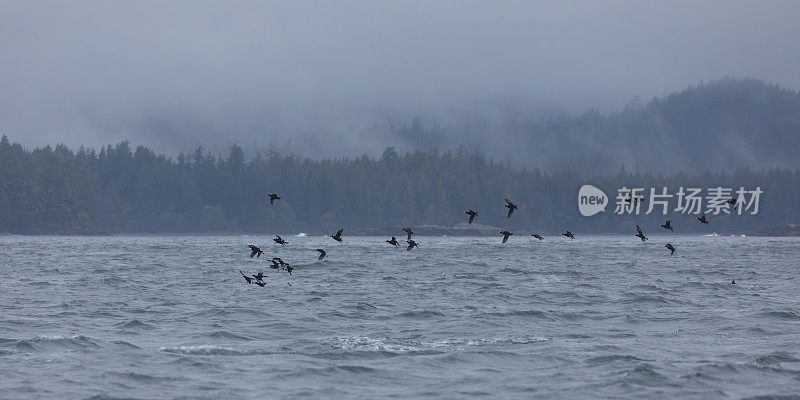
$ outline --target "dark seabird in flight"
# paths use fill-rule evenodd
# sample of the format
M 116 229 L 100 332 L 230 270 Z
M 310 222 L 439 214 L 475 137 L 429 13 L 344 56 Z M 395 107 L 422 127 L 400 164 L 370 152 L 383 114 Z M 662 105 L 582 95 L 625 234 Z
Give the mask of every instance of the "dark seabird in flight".
M 288 263 L 284 265 L 285 267 L 286 272 L 288 272 L 290 276 L 291 275 L 292 275 L 293 266 L 292 268 Z
M 271 264 L 273 264 L 269 267 L 273 269 L 278 269 L 287 265 L 281 258 L 277 257 L 276 257 L 271 260 Z
M 735 281 L 736 280 L 732 280 L 731 284 L 736 284 Z
M 636 227 L 637 233 L 635 236 L 639 237 L 641 240 L 643 242 L 649 239 L 643 234 L 643 233 L 639 225 L 637 223 Z
M 499 233 L 503 235 L 503 238 L 502 243 L 506 243 L 508 239 L 513 233 L 510 232 L 506 230 L 501 231 Z
M 263 281 L 264 276 L 263 272 L 259 272 L 258 274 L 252 276 L 258 281 Z
M 409 251 L 415 247 L 417 247 L 418 246 L 416 242 L 412 239 L 409 239 L 405 241 L 408 243 L 407 251 Z
M 281 197 L 274 193 L 270 193 L 266 195 L 270 198 L 269 199 L 271 205 L 274 204 L 274 201 L 277 200 L 281 199 Z
M 668 242 L 665 246 L 667 249 L 671 251 L 671 255 L 673 255 L 675 251 L 675 247 L 669 243 Z
M 668 230 L 673 231 L 673 227 L 671 224 L 671 220 L 665 220 L 667 221 L 663 224 L 659 225 L 659 226 Z
M 518 209 L 518 206 L 510 201 L 510 200 L 506 198 L 504 199 L 507 204 L 504 205 L 505 208 L 506 206 L 509 210 L 508 211 L 507 218 L 510 218 L 512 215 L 515 209 Z
M 701 217 L 697 217 L 701 224 L 708 224 L 708 222 L 704 213 L 703 214 L 702 212 Z
M 566 232 L 562 233 L 562 235 L 568 237 L 572 239 L 575 239 L 575 235 L 568 230 Z
M 252 245 L 248 245 L 248 246 L 251 250 L 250 258 L 253 258 L 254 256 L 258 258 L 260 258 L 260 255 L 263 254 L 263 251 L 259 248 L 256 246 Z
M 279 259 L 273 258 L 274 259 L 270 260 L 271 265 L 270 266 L 271 269 L 279 269 L 279 268 L 281 264 L 276 260 L 280 260 Z
M 248 284 L 252 284 L 252 281 L 254 279 L 246 275 L 240 270 L 239 271 L 240 273 L 244 278 Z
M 413 234 L 414 234 L 412 230 L 409 228 L 403 228 L 403 232 L 404 230 L 407 234 L 407 240 L 410 240 Z
M 272 260 L 273 263 L 278 263 L 276 264 L 280 267 L 284 267 L 288 264 L 278 257 L 274 257 Z
M 398 243 L 395 237 L 393 236 L 392 235 L 391 240 L 386 240 L 385 242 L 396 247 L 398 247 Z
M 738 199 L 732 198 L 728 200 L 727 199 L 727 203 L 732 205 L 734 209 L 739 205 L 739 204 L 737 200 Z
M 343 229 L 339 229 L 335 235 L 330 235 L 330 237 L 340 243 L 342 242 L 342 238 L 341 235 L 343 231 Z
M 318 260 L 323 260 L 326 255 L 326 254 L 325 250 L 321 249 L 316 249 L 314 250 L 320 253 Z
M 541 235 L 537 234 L 532 234 L 530 235 L 540 240 L 543 240 L 543 237 Z
M 465 211 L 465 214 L 468 214 L 469 216 L 468 224 L 471 224 L 476 216 L 478 215 L 478 212 L 475 211 L 471 209 L 467 210 L 469 211 Z
M 288 243 L 284 240 L 278 235 L 275 236 L 277 237 L 272 240 L 277 243 L 282 245 L 282 246 Z

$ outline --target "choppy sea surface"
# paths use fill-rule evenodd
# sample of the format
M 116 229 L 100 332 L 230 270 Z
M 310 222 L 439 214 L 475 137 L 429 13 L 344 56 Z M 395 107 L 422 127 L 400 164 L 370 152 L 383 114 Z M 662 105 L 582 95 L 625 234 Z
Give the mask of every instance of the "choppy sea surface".
M 346 237 L 341 245 L 326 237 L 283 236 L 290 243 L 283 248 L 264 236 L 0 237 L 0 397 L 12 399 L 220 398 L 364 398 L 565 398 L 800 399 L 800 241 L 796 238 L 716 237 L 653 234 L 645 244 L 633 236 L 588 236 L 578 234 L 575 240 L 550 235 L 543 241 L 514 235 L 504 246 L 498 237 L 416 237 L 420 247 L 409 252 L 387 245 L 382 237 Z M 269 269 L 267 259 L 277 255 L 294 266 L 293 275 Z M 267 286 L 248 285 L 238 272 L 266 272 Z M 246 244 L 259 244 L 266 254 L 250 260 Z M 321 262 L 312 248 L 325 248 L 329 255 Z M 662 246 L 669 241 L 677 247 L 674 257 Z

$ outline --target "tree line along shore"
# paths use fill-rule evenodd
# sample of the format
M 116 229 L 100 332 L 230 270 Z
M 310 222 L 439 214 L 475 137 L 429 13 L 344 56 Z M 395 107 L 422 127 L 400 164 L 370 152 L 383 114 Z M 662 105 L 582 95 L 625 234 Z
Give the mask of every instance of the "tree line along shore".
M 621 169 L 612 174 L 577 169 L 545 170 L 516 168 L 507 163 L 495 162 L 478 151 L 418 151 L 401 153 L 388 146 L 380 157 L 312 159 L 270 151 L 247 158 L 242 148 L 233 144 L 225 157 L 198 148 L 194 153 L 170 157 L 140 145 L 134 148 L 126 141 L 97 150 L 83 147 L 75 151 L 62 144 L 28 150 L 4 137 L 0 141 L 0 232 L 16 234 L 102 234 L 239 232 L 244 233 L 328 232 L 343 227 L 355 234 L 383 234 L 394 226 L 430 226 L 430 234 L 482 235 L 482 228 L 458 226 L 464 223 L 463 211 L 471 208 L 481 212 L 477 222 L 488 227 L 556 234 L 567 227 L 581 233 L 627 233 L 633 224 L 658 226 L 665 219 L 673 219 L 677 232 L 701 232 L 692 215 L 679 213 L 619 214 L 614 212 L 617 187 L 667 188 L 674 193 L 678 187 L 759 187 L 763 190 L 757 215 L 730 213 L 712 217 L 708 230 L 722 234 L 756 232 L 790 235 L 800 221 L 800 169 L 777 169 L 683 172 L 667 175 Z M 577 208 L 577 190 L 586 183 L 605 189 L 610 201 L 605 212 L 588 218 L 580 215 Z M 506 196 L 521 206 L 513 219 L 507 220 L 502 203 Z M 269 208 L 264 193 L 279 190 L 286 198 Z

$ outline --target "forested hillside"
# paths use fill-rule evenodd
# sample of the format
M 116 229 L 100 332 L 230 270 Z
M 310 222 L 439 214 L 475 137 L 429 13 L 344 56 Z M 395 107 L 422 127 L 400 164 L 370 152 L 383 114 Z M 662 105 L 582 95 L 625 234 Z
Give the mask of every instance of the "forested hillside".
M 379 159 L 368 158 L 311 160 L 273 152 L 246 159 L 242 149 L 234 145 L 226 156 L 212 155 L 201 148 L 173 159 L 143 147 L 132 148 L 127 141 L 97 150 L 81 148 L 76 152 L 62 145 L 29 151 L 3 137 L 0 143 L 0 232 L 23 233 L 193 233 L 230 231 L 263 233 L 328 232 L 343 227 L 349 232 L 360 229 L 436 224 L 449 226 L 466 221 L 465 210 L 471 208 L 481 212 L 476 222 L 517 230 L 557 233 L 567 228 L 577 232 L 628 232 L 636 222 L 651 227 L 663 222 L 663 215 L 618 215 L 613 213 L 616 190 L 622 187 L 670 187 L 672 191 L 679 186 L 749 188 L 762 187 L 759 214 L 717 216 L 707 228 L 699 226 L 692 215 L 669 215 L 683 231 L 739 231 L 800 222 L 800 170 L 773 169 L 761 172 L 745 169 L 721 173 L 695 171 L 666 176 L 619 171 L 614 174 L 599 174 L 589 168 L 555 171 L 513 169 L 510 165 L 496 163 L 479 153 L 455 152 L 416 152 L 400 154 L 388 147 Z M 582 217 L 577 210 L 577 191 L 586 182 L 602 188 L 611 197 L 607 212 L 591 217 Z M 513 199 L 520 207 L 511 219 L 506 219 L 503 197 Z M 278 192 L 283 198 L 270 206 L 264 194 Z
M 755 79 L 727 78 L 690 87 L 682 91 L 645 101 L 635 100 L 619 112 L 605 113 L 589 111 L 579 115 L 542 118 L 519 114 L 492 121 L 481 120 L 480 116 L 454 124 L 443 124 L 421 120 L 389 129 L 388 134 L 377 129 L 369 135 L 383 134 L 387 143 L 396 143 L 402 137 L 403 149 L 454 149 L 460 144 L 471 150 L 477 149 L 498 159 L 511 161 L 514 165 L 536 168 L 560 169 L 567 165 L 613 173 L 623 164 L 630 168 L 674 174 L 681 171 L 724 170 L 743 168 L 800 167 L 800 93 Z

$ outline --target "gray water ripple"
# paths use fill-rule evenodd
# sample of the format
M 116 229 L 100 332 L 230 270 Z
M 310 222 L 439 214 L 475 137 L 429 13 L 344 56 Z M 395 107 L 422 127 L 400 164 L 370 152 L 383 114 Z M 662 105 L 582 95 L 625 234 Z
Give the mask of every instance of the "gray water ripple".
M 795 398 L 800 389 L 800 285 L 796 260 L 800 240 L 789 238 L 697 237 L 682 235 L 653 235 L 645 245 L 628 236 L 581 236 L 573 242 L 552 236 L 541 242 L 513 236 L 505 246 L 496 238 L 419 237 L 420 247 L 410 252 L 382 246 L 385 238 L 347 237 L 341 246 L 324 237 L 292 237 L 287 247 L 271 246 L 271 236 L 0 237 L 0 397 L 14 398 L 471 398 Z M 267 259 L 277 255 L 295 266 L 294 275 L 269 269 Z M 267 273 L 267 287 L 246 284 L 237 271 Z M 261 259 L 249 259 L 244 242 L 261 244 L 266 253 Z M 664 253 L 661 242 L 667 240 L 680 246 L 674 257 Z M 321 262 L 311 248 L 324 247 L 329 255 Z M 56 385 L 35 385 L 45 380 Z

